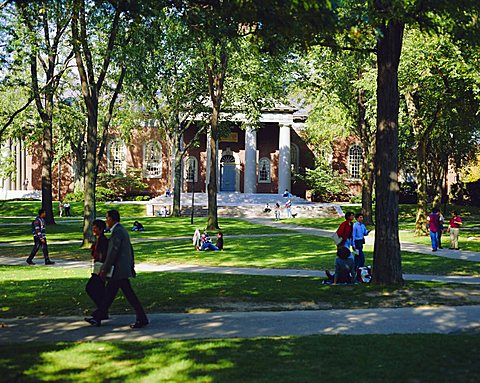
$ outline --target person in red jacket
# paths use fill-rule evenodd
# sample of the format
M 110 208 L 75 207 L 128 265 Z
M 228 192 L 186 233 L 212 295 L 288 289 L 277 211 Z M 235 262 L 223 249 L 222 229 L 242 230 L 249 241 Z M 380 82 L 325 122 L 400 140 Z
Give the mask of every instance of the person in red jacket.
M 342 238 L 342 240 L 337 246 L 339 247 L 344 246 L 349 249 L 352 243 L 353 225 L 354 213 L 352 212 L 347 212 L 345 215 L 345 221 L 341 223 L 339 227 L 336 232 L 338 236 Z

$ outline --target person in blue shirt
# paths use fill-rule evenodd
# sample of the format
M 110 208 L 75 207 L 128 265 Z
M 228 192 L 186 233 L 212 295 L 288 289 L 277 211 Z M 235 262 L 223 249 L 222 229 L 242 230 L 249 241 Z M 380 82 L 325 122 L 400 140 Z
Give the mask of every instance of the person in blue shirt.
M 353 232 L 352 234 L 355 253 L 354 259 L 355 263 L 355 269 L 358 269 L 360 267 L 364 267 L 365 261 L 365 256 L 363 250 L 363 246 L 365 243 L 365 236 L 368 235 L 368 231 L 363 223 L 364 217 L 362 213 L 358 213 L 355 215 L 356 221 L 353 226 Z

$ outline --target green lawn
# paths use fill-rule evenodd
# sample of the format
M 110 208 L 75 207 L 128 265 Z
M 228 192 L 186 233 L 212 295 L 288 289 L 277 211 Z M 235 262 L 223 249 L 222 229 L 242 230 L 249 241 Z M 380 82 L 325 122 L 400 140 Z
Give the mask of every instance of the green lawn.
M 361 336 L 323 336 L 204 340 L 165 340 L 145 342 L 109 342 L 37 343 L 0 347 L 1 382 L 129 382 L 135 383 L 178 382 L 240 382 L 290 382 L 294 383 L 313 382 L 418 382 L 460 382 L 471 383 L 480 381 L 480 364 L 476 361 L 480 350 L 480 336 L 444 335 L 365 335 Z
M 194 250 L 190 239 L 195 227 L 203 228 L 206 224 L 206 218 L 198 218 L 192 226 L 189 218 L 171 218 L 164 219 L 151 217 L 141 219 L 147 230 L 143 232 L 130 232 L 134 245 L 136 261 L 162 264 L 169 263 L 185 263 L 210 266 L 221 266 L 318 269 L 332 269 L 336 250 L 333 242 L 329 238 L 309 235 L 305 235 L 267 226 L 258 225 L 237 219 L 221 219 L 220 223 L 225 235 L 225 252 L 199 252 Z M 450 259 L 429 255 L 402 252 L 403 271 L 407 273 L 430 274 L 480 274 L 480 263 Z M 89 260 L 89 250 L 80 248 L 79 244 L 55 244 L 54 241 L 67 240 L 81 241 L 81 222 L 63 222 L 47 227 L 47 236 L 50 242 L 49 249 L 52 259 Z M 26 246 L 0 246 L 0 256 L 6 256 L 27 258 L 32 243 L 29 222 L 23 225 L 0 226 L 0 235 L 4 242 L 17 243 L 24 243 Z M 367 264 L 372 264 L 372 246 L 365 246 Z M 178 239 L 147 241 L 136 241 L 147 237 L 162 238 L 184 237 Z M 322 225 L 325 221 L 318 219 L 307 221 L 314 225 Z M 126 219 L 122 222 L 128 228 L 134 219 Z M 243 234 L 244 238 L 230 237 Z
M 192 310 L 259 310 L 263 309 L 274 310 L 391 307 L 415 306 L 421 304 L 469 305 L 478 303 L 480 294 L 479 285 L 465 285 L 430 282 L 408 282 L 403 286 L 380 286 L 367 284 L 348 286 L 335 286 L 323 285 L 321 278 L 234 275 L 183 273 L 152 273 L 142 272 L 132 282 L 147 312 L 188 312 Z M 83 316 L 89 313 L 92 303 L 84 291 L 89 272 L 85 269 L 71 269 L 19 266 L 0 266 L 0 312 L 2 317 L 31 316 L 51 316 L 74 315 Z M 110 310 L 114 314 L 131 312 L 131 308 L 121 293 Z
M 32 217 L 36 216 L 38 211 L 41 207 L 41 201 L 28 201 L 20 200 L 16 201 L 0 201 L 0 216 L 11 217 Z M 97 210 L 97 215 L 100 217 L 104 217 L 107 210 L 114 209 L 119 210 L 121 216 L 130 217 L 135 216 L 142 217 L 145 215 L 146 209 L 144 204 L 123 204 L 112 202 L 97 202 L 96 206 Z M 71 215 L 83 218 L 83 202 L 71 202 Z M 54 216 L 59 219 L 59 202 L 54 200 L 53 205 Z

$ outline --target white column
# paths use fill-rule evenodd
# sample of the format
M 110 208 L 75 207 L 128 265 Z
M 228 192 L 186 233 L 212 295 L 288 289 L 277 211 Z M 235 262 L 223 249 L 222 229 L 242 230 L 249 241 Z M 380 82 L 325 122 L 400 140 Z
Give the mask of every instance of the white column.
M 256 175 L 257 161 L 256 157 L 257 143 L 256 131 L 252 126 L 247 126 L 245 137 L 245 163 L 244 186 L 244 193 L 256 193 Z
M 24 186 L 24 182 L 26 178 L 26 156 L 25 143 L 23 139 L 21 142 L 21 180 L 22 190 L 26 190 Z
M 22 190 L 22 185 L 23 181 L 21 178 L 21 143 L 20 139 L 19 139 L 16 144 L 14 148 L 15 148 L 16 161 L 15 162 L 16 170 L 15 185 L 15 189 L 18 190 Z
M 11 140 L 9 139 L 6 140 L 5 149 L 5 156 L 6 158 L 10 158 L 11 152 Z M 11 190 L 11 176 L 8 176 L 5 180 L 4 187 L 5 191 L 7 191 Z
M 279 153 L 278 176 L 278 192 L 283 193 L 287 189 L 291 192 L 291 169 L 290 146 L 290 132 L 291 126 L 288 124 L 284 124 L 280 123 L 279 140 Z

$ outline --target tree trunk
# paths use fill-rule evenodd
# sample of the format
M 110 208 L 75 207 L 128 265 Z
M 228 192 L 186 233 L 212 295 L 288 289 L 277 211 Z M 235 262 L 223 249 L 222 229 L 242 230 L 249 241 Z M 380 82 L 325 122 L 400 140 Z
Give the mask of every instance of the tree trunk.
M 208 199 L 208 209 L 207 230 L 219 230 L 217 210 L 217 146 L 216 146 L 218 134 L 219 112 L 220 112 L 218 103 L 214 103 L 212 113 L 210 130 L 211 128 L 210 143 L 210 173 L 207 187 Z
M 93 242 L 92 224 L 96 217 L 96 197 L 95 199 L 96 183 L 97 143 L 97 119 L 98 103 L 93 103 L 89 106 L 88 115 L 86 151 L 85 170 L 84 193 L 84 210 L 83 233 L 83 241 L 82 246 L 86 247 Z
M 362 182 L 362 212 L 364 216 L 364 225 L 373 225 L 373 199 L 374 167 L 374 146 L 372 141 L 374 141 L 370 134 L 369 124 L 366 118 L 365 97 L 365 93 L 364 89 L 359 89 L 357 95 L 357 109 L 358 113 L 357 126 L 357 130 L 359 133 L 362 144 L 362 170 L 361 174 Z
M 181 149 L 181 139 L 176 140 L 175 154 L 174 175 L 175 179 L 174 179 L 173 202 L 173 216 L 179 217 L 181 214 L 181 200 L 182 172 L 183 152 Z
M 376 224 L 373 269 L 373 282 L 377 284 L 403 284 L 399 238 L 398 231 L 398 123 L 399 102 L 398 79 L 398 67 L 401 53 L 404 24 L 397 21 L 390 21 L 382 26 L 382 37 L 377 42 L 377 64 L 378 68 L 377 87 L 377 122 L 375 167 L 376 180 L 376 205 L 375 220 Z
M 427 176 L 425 167 L 426 161 L 426 148 L 427 144 L 425 139 L 417 141 L 416 161 L 417 175 L 417 207 L 415 227 L 415 236 L 422 236 L 427 234 L 426 226 L 427 210 L 428 199 L 427 190 Z
M 42 207 L 46 212 L 46 224 L 55 224 L 55 221 L 53 213 L 52 181 L 52 166 L 53 154 L 52 131 L 52 120 L 48 121 L 44 121 L 42 124 L 44 128 L 43 130 L 42 153 L 42 176 L 41 180 L 42 196 Z

